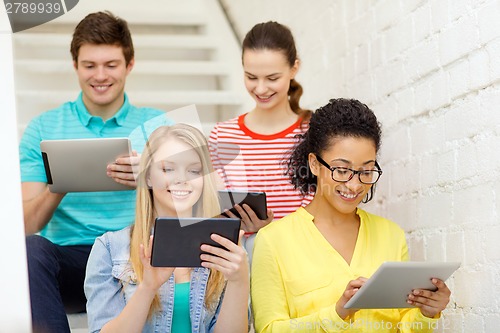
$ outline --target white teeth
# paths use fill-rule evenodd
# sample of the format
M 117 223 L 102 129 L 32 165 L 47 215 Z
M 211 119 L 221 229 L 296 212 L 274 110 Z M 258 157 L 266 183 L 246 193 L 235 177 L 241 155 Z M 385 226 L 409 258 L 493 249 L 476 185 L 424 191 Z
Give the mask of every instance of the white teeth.
M 189 194 L 191 192 L 189 191 L 181 191 L 177 190 L 179 191 L 170 190 L 170 192 L 172 195 L 179 196 L 185 196 Z
M 342 192 L 340 192 L 341 196 L 346 197 L 344 198 L 352 199 L 356 197 L 358 195 L 354 194 L 350 194 Z
M 110 87 L 110 85 L 94 85 L 93 87 L 97 90 L 103 91 Z

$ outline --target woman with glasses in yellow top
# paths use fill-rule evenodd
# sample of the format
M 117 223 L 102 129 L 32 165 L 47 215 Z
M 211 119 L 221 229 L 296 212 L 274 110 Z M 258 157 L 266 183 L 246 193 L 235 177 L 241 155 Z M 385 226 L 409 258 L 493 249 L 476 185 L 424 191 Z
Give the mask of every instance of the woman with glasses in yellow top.
M 295 187 L 306 193 L 311 190 L 316 194 L 310 204 L 260 230 L 255 243 L 252 268 L 251 291 L 256 331 L 273 333 L 301 331 L 314 332 L 432 332 L 441 313 L 449 301 L 450 291 L 444 282 L 438 279 L 432 279 L 437 291 L 415 290 L 408 296 L 409 309 L 374 309 L 356 310 L 343 308 L 347 302 L 384 261 L 408 261 L 408 252 L 404 231 L 393 222 L 358 208 L 359 203 L 372 200 L 375 184 L 380 178 L 382 171 L 376 159 L 381 139 L 381 130 L 375 115 L 367 106 L 356 100 L 336 99 L 316 111 L 310 121 L 310 127 L 303 140 L 295 149 L 288 163 L 288 172 Z

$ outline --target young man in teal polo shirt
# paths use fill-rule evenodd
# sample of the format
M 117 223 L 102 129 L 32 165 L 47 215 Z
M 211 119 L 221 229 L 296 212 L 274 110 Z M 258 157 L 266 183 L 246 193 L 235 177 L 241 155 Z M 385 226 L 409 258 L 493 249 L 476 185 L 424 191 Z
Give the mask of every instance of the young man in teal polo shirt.
M 99 12 L 88 15 L 75 28 L 71 45 L 71 52 L 81 91 L 76 100 L 44 113 L 32 120 L 26 129 L 21 140 L 20 149 L 23 205 L 27 247 L 30 293 L 34 332 L 70 332 L 66 312 L 84 312 L 86 302 L 83 291 L 86 262 L 95 238 L 109 230 L 119 230 L 133 223 L 135 211 L 135 181 L 132 168 L 139 160 L 138 154 L 120 159 L 107 167 L 108 175 L 116 181 L 130 186 L 132 191 L 72 193 L 51 193 L 48 188 L 40 148 L 41 140 L 62 139 L 128 137 L 144 128 L 146 123 L 157 122 L 162 125 L 171 123 L 162 111 L 148 108 L 139 108 L 130 104 L 124 89 L 127 76 L 134 66 L 134 51 L 129 29 L 125 21 L 108 13 Z M 132 143 L 134 148 L 142 152 L 145 141 Z

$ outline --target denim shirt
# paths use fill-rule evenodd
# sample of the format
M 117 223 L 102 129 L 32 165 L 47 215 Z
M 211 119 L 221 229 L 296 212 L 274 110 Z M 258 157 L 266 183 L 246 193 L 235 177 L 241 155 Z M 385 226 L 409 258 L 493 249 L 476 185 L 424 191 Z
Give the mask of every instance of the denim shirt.
M 114 232 L 108 232 L 97 238 L 92 248 L 87 265 L 84 289 L 87 300 L 87 311 L 89 328 L 89 332 L 99 332 L 105 324 L 119 315 L 137 288 L 136 276 L 129 261 L 130 253 L 130 227 Z M 207 309 L 205 305 L 205 292 L 210 272 L 208 268 L 198 267 L 192 270 L 190 282 L 189 304 L 192 333 L 208 333 L 213 332 L 223 298 L 223 293 L 219 298 L 218 303 L 213 305 L 213 309 Z M 155 312 L 145 325 L 142 332 L 171 332 L 174 303 L 174 277 L 173 273 L 169 280 L 161 286 L 158 293 L 160 298 L 161 309 Z

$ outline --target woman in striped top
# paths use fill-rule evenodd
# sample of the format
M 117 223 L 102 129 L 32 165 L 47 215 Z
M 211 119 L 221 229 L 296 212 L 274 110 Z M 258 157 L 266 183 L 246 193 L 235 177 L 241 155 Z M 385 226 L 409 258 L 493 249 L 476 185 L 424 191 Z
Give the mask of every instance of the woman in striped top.
M 311 111 L 302 109 L 298 104 L 303 91 L 301 86 L 295 79 L 300 64 L 297 54 L 293 37 L 289 28 L 276 22 L 257 23 L 247 34 L 242 45 L 243 52 L 242 59 L 246 89 L 255 101 L 255 107 L 249 112 L 224 122 L 218 123 L 211 132 L 209 140 L 212 161 L 227 189 L 245 191 L 266 191 L 268 208 L 268 219 L 259 220 L 250 207 L 246 205 L 235 207 L 242 217 L 242 225 L 247 234 L 254 233 L 274 219 L 278 219 L 294 211 L 310 201 L 291 185 L 284 164 L 290 152 L 307 130 Z

